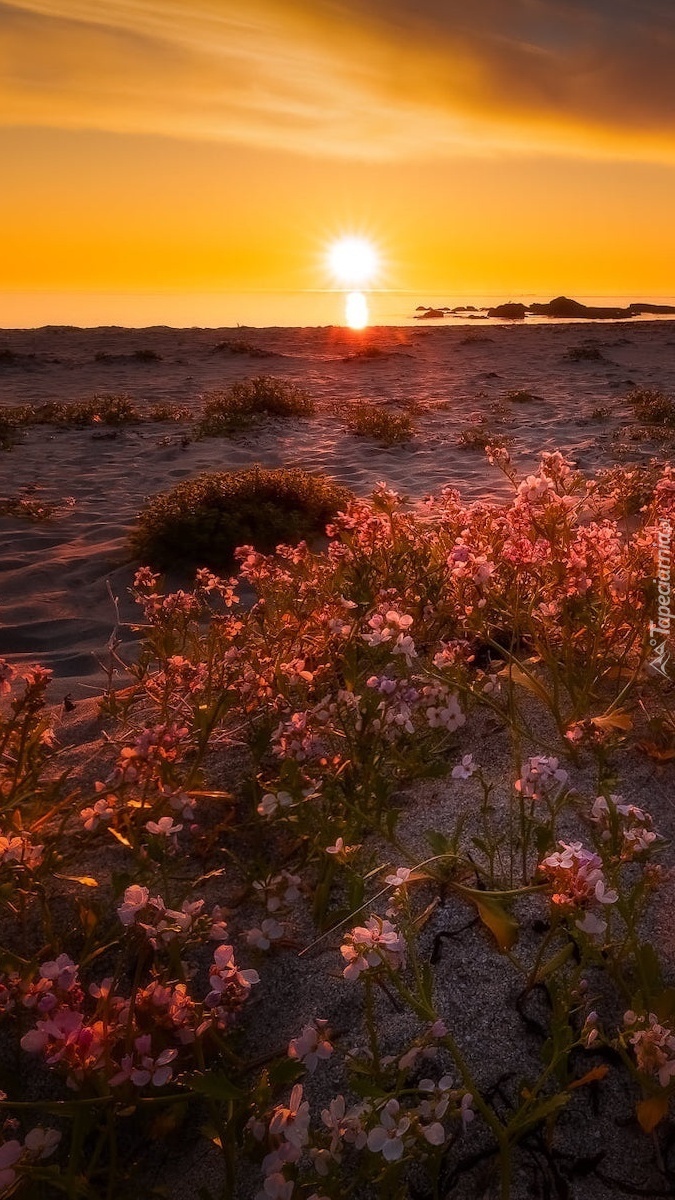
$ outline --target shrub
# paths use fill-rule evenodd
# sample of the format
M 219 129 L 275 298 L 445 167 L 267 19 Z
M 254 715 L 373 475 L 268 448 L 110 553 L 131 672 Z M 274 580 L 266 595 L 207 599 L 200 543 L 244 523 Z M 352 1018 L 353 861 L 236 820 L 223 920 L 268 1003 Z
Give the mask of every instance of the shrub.
M 605 357 L 597 343 L 589 341 L 576 346 L 570 347 L 566 352 L 564 356 L 567 360 L 575 362 L 584 361 L 605 361 Z
M 0 449 L 8 450 L 16 443 L 18 423 L 14 418 L 11 412 L 0 412 Z
M 30 411 L 26 408 L 24 424 L 49 424 L 65 427 L 74 427 L 93 424 L 103 424 L 113 426 L 138 423 L 142 418 L 131 397 L 124 395 L 103 394 L 94 396 L 92 400 L 67 403 L 57 402 L 47 402 Z
M 198 431 L 202 436 L 228 436 L 238 429 L 247 427 L 263 414 L 285 418 L 311 415 L 315 410 L 314 403 L 306 391 L 294 383 L 267 376 L 259 376 L 234 383 L 227 391 L 213 393 L 205 404 Z
M 631 391 L 627 399 L 632 406 L 637 419 L 648 424 L 675 427 L 675 401 L 660 390 L 643 387 L 637 387 Z
M 506 400 L 516 403 L 529 403 L 543 399 L 542 398 L 524 389 L 511 389 L 506 396 Z
M 261 551 L 271 551 L 279 544 L 320 536 L 329 520 L 348 504 L 352 494 L 328 476 L 310 473 L 300 468 L 265 468 L 257 466 L 234 472 L 207 473 L 180 483 L 174 488 L 151 499 L 141 514 L 130 541 L 134 555 L 162 567 L 186 564 L 215 567 L 230 564 L 236 546 L 252 544 Z
M 232 355 L 238 355 L 259 358 L 276 357 L 275 352 L 255 345 L 242 339 L 224 339 L 211 348 L 211 354 L 220 353 L 228 353 Z
M 414 428 L 410 416 L 406 413 L 395 413 L 377 406 L 365 404 L 354 407 L 347 417 L 347 429 L 356 436 L 368 437 L 385 445 L 399 444 L 408 440 L 413 436 Z

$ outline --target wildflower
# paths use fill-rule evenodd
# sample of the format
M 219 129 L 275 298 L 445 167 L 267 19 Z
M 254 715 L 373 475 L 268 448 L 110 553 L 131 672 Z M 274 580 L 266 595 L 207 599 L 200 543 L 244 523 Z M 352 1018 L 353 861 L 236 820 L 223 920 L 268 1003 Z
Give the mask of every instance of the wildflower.
M 667 1087 L 675 1075 L 675 1036 L 670 1028 L 660 1024 L 655 1014 L 639 1015 L 630 1010 L 624 1014 L 624 1025 L 632 1031 L 628 1040 L 632 1046 L 638 1067 L 644 1073 L 657 1076 L 661 1087 Z
M 264 794 L 259 805 L 257 807 L 257 812 L 262 816 L 268 817 L 273 815 L 277 810 L 281 810 L 292 807 L 297 803 L 289 793 L 283 790 L 276 793 L 268 793 Z
M 588 1049 L 597 1041 L 600 1035 L 599 1026 L 599 1019 L 597 1011 L 590 1011 L 587 1016 L 583 1027 L 580 1034 L 580 1039 L 583 1045 Z
M 165 816 L 156 821 L 148 821 L 145 826 L 146 830 L 153 835 L 162 838 L 174 838 L 183 828 L 183 824 L 174 824 L 172 816 Z
M 93 806 L 82 809 L 79 816 L 86 831 L 91 832 L 97 827 L 100 822 L 109 822 L 115 814 L 116 798 L 113 794 L 106 794 L 98 799 Z
M 313 1074 L 319 1061 L 327 1060 L 333 1054 L 333 1047 L 328 1039 L 327 1021 L 318 1018 L 315 1023 L 306 1025 L 298 1038 L 291 1039 L 288 1049 L 288 1058 L 301 1060 L 309 1072 Z
M 325 848 L 326 853 L 336 856 L 343 861 L 349 856 L 355 853 L 361 848 L 361 844 L 346 846 L 343 839 L 340 835 L 334 844 Z
M 536 756 L 528 759 L 522 768 L 520 777 L 515 784 L 515 789 L 525 797 L 535 800 L 539 800 L 546 797 L 557 784 L 563 785 L 567 783 L 569 779 L 568 773 L 560 767 L 558 759 L 554 757 Z
M 284 936 L 285 930 L 283 925 L 272 918 L 266 918 L 261 923 L 261 927 L 248 930 L 245 935 L 246 940 L 249 945 L 255 948 L 263 951 L 269 949 L 272 942 L 280 940 Z
M 472 754 L 468 754 L 463 756 L 460 763 L 453 767 L 451 774 L 453 779 L 458 779 L 465 780 L 469 778 L 479 769 L 478 764 L 474 763 Z
M 260 896 L 265 898 L 267 910 L 272 913 L 278 911 L 283 907 L 291 904 L 299 898 L 301 880 L 300 876 L 294 875 L 285 870 L 264 880 L 255 880 L 252 887 Z
M 398 1101 L 391 1099 L 384 1105 L 380 1115 L 380 1123 L 369 1131 L 367 1141 L 368 1148 L 373 1152 L 381 1152 L 387 1162 L 397 1161 L 403 1156 L 405 1145 L 404 1138 L 411 1125 L 410 1117 L 399 1117 L 400 1107 Z
M 213 1007 L 222 1003 L 225 998 L 233 1005 L 238 1006 L 246 999 L 252 986 L 260 982 L 258 972 L 252 969 L 239 970 L 234 959 L 234 951 L 232 945 L 219 945 L 214 953 L 214 959 L 209 972 L 209 980 L 212 990 L 206 999 L 207 1006 Z
M 14 1168 L 22 1156 L 23 1148 L 18 1140 L 12 1139 L 0 1146 L 0 1192 L 8 1191 L 16 1182 L 17 1174 Z
M 385 964 L 393 970 L 399 969 L 405 962 L 405 950 L 402 938 L 391 922 L 372 915 L 366 922 L 365 926 L 357 926 L 348 933 L 341 948 L 341 953 L 348 965 L 343 971 L 344 978 L 350 981 L 358 979 L 359 975 L 370 968 Z
M 125 890 L 123 903 L 117 909 L 119 919 L 125 927 L 134 924 L 138 913 L 148 904 L 149 898 L 149 891 L 147 887 L 136 885 L 132 885 Z
M 385 877 L 385 883 L 396 888 L 403 887 L 409 880 L 412 873 L 412 869 L 403 867 L 400 867 L 392 874 Z
M 15 668 L 3 658 L 0 658 L 0 695 L 8 694 L 12 689 L 13 682 L 16 678 L 17 672 Z
M 619 896 L 616 891 L 607 887 L 601 860 L 596 854 L 587 850 L 579 842 L 568 844 L 560 841 L 561 851 L 546 857 L 538 868 L 549 876 L 553 887 L 557 889 L 552 896 L 553 904 L 564 909 L 584 908 L 594 901 L 602 905 L 615 904 Z M 602 934 L 606 927 L 606 923 L 592 913 L 586 913 L 576 924 L 582 931 L 591 934 Z
M 154 1087 L 163 1087 L 171 1080 L 173 1072 L 172 1064 L 178 1053 L 177 1049 L 170 1048 L 164 1050 L 154 1058 L 151 1053 L 151 1035 L 145 1034 L 135 1038 L 133 1052 L 123 1057 L 120 1071 L 110 1079 L 110 1086 L 115 1087 L 129 1080 L 139 1089 L 151 1083 Z
M 292 1090 L 288 1107 L 277 1106 L 273 1114 L 269 1127 L 270 1134 L 281 1136 L 294 1147 L 301 1149 L 307 1142 L 310 1117 L 309 1103 L 303 1100 L 303 1086 L 297 1083 Z
M 621 838 L 620 856 L 623 861 L 630 861 L 639 855 L 648 851 L 659 836 L 651 829 L 652 817 L 638 806 L 623 803 L 623 796 L 611 794 L 609 798 L 612 808 L 604 796 L 597 797 L 591 809 L 591 819 L 600 826 L 602 842 L 607 842 L 612 839 L 611 818 L 613 811 L 617 821 Z

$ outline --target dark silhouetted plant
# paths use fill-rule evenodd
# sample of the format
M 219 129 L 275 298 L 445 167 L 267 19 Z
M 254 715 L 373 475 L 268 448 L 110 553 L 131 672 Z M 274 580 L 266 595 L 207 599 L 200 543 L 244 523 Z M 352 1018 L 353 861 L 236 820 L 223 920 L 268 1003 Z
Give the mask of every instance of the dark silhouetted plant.
M 357 436 L 370 438 L 384 445 L 393 445 L 408 441 L 414 434 L 413 422 L 407 413 L 392 412 L 377 405 L 355 405 L 347 417 L 347 427 L 350 432 Z
M 182 482 L 172 489 L 152 498 L 141 513 L 130 540 L 134 556 L 160 567 L 187 565 L 218 567 L 231 563 L 236 546 L 252 544 L 261 551 L 271 551 L 281 542 L 288 544 L 322 535 L 328 522 L 349 503 L 352 493 L 329 476 L 311 473 L 299 468 L 266 468 L 256 466 L 234 472 L 207 473 Z
M 227 436 L 256 422 L 259 417 L 266 415 L 284 418 L 309 416 L 315 412 L 314 402 L 305 390 L 292 382 L 267 376 L 259 376 L 234 383 L 227 391 L 213 393 L 206 401 L 197 432 L 202 436 Z

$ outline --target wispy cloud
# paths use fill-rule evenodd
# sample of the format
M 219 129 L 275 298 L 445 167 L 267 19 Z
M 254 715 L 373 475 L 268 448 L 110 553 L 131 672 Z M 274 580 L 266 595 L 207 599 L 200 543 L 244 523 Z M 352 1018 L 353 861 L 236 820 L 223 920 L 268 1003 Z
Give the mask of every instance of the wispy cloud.
M 675 96 L 671 85 L 675 46 L 675 10 L 670 0 L 490 0 L 472 6 L 458 0 L 426 0 L 422 11 L 415 13 L 407 0 L 221 0 L 18 0 L 12 5 L 0 3 L 0 123 L 100 130 L 205 139 L 338 157 L 396 158 L 456 153 L 499 153 L 528 150 L 675 161 Z

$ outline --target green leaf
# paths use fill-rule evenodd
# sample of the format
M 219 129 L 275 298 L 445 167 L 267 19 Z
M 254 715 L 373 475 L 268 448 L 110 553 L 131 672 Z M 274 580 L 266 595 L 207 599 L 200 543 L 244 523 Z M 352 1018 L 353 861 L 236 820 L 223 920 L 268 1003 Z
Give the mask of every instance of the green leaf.
M 482 922 L 490 931 L 494 937 L 498 947 L 502 952 L 512 948 L 517 943 L 519 932 L 519 927 L 515 918 L 504 909 L 498 899 L 487 895 L 479 890 L 456 884 L 451 884 L 454 890 L 465 899 L 474 905 Z
M 438 831 L 433 830 L 429 830 L 425 833 L 425 837 L 430 847 L 435 855 L 442 855 L 452 852 L 452 844 L 446 835 Z
M 195 1074 L 183 1077 L 181 1082 L 192 1091 L 214 1100 L 229 1101 L 243 1099 L 244 1093 L 221 1072 L 214 1072 L 204 1074 Z
M 573 942 L 569 942 L 549 959 L 545 962 L 541 964 L 532 982 L 532 986 L 541 982 L 553 973 L 568 960 L 573 953 L 575 948 Z
M 293 1084 L 297 1082 L 306 1075 L 306 1069 L 301 1062 L 288 1058 L 284 1058 L 273 1064 L 268 1070 L 268 1076 L 270 1083 L 273 1087 L 282 1087 Z

